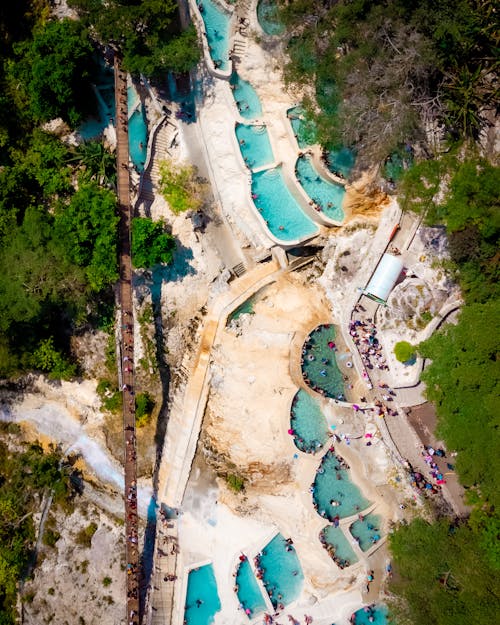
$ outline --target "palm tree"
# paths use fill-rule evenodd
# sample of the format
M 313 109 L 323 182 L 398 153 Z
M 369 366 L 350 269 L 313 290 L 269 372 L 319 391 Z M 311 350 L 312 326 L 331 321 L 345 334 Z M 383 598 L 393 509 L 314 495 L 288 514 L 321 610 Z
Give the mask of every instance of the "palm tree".
M 75 154 L 69 161 L 79 163 L 81 170 L 80 176 L 84 181 L 94 180 L 101 185 L 114 188 L 116 185 L 116 157 L 99 141 L 89 141 L 81 144 L 77 149 Z

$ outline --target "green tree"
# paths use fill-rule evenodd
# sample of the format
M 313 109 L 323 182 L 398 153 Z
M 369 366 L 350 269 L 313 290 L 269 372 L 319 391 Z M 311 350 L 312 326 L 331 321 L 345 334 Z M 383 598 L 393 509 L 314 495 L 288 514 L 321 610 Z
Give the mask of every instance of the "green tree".
M 85 182 L 94 181 L 101 185 L 115 187 L 116 183 L 116 156 L 109 151 L 101 141 L 89 141 L 81 144 L 76 150 L 76 154 L 68 160 L 70 162 L 79 164 L 81 168 L 80 178 Z
M 76 373 L 76 367 L 67 361 L 58 350 L 55 350 L 53 338 L 43 339 L 33 354 L 31 360 L 31 365 L 36 369 L 49 373 L 49 377 L 53 379 L 62 379 L 67 380 L 72 378 Z
M 138 427 L 145 425 L 149 420 L 151 416 L 155 403 L 153 399 L 148 392 L 138 393 L 135 400 L 136 410 L 135 414 L 136 418 L 136 423 Z
M 400 341 L 395 344 L 394 349 L 394 353 L 396 358 L 399 362 L 406 363 L 412 360 L 415 356 L 415 349 L 409 342 L 405 341 Z
M 118 279 L 117 264 L 117 228 L 119 219 L 116 213 L 116 197 L 111 191 L 100 188 L 94 181 L 83 184 L 72 197 L 68 205 L 58 212 L 55 223 L 56 232 L 63 242 L 67 256 L 79 266 L 85 268 L 89 286 L 92 291 L 98 292 Z
M 179 165 L 175 163 L 170 159 L 160 162 L 160 175 L 159 188 L 161 193 L 168 203 L 172 211 L 177 214 L 190 210 L 196 211 L 202 207 L 207 191 L 207 186 L 197 175 L 196 169 L 190 165 Z
M 419 353 L 432 361 L 421 376 L 426 383 L 428 398 L 436 404 L 438 415 L 438 434 L 444 438 L 449 448 L 458 451 L 456 466 L 462 483 L 469 488 L 469 496 L 473 499 L 481 498 L 498 507 L 500 503 L 498 484 L 498 459 L 500 455 L 500 440 L 497 434 L 498 426 L 497 405 L 500 388 L 500 363 L 498 359 L 500 340 L 494 330 L 500 317 L 500 303 L 498 299 L 482 304 L 467 305 L 462 311 L 457 325 L 449 325 L 418 346 Z
M 163 221 L 155 222 L 148 218 L 134 218 L 132 221 L 132 260 L 135 267 L 142 268 L 149 268 L 160 263 L 168 264 L 172 261 L 175 248 L 175 240 L 173 236 L 165 231 L 165 227 Z
M 390 546 L 397 574 L 390 584 L 390 590 L 404 601 L 392 601 L 392 610 L 400 623 L 433 623 L 437 625 L 490 625 L 492 615 L 500 610 L 500 587 L 497 574 L 491 567 L 485 553 L 478 545 L 476 536 L 470 526 L 465 523 L 452 526 L 446 518 L 431 524 L 417 518 L 409 525 L 400 527 L 389 536 Z
M 87 32 L 78 20 L 63 19 L 47 22 L 35 30 L 33 40 L 21 43 L 15 48 L 21 59 L 14 69 L 19 75 L 27 95 L 30 110 L 34 120 L 44 122 L 60 116 L 74 128 L 82 119 L 82 112 L 90 109 L 94 100 L 89 81 L 93 50 Z

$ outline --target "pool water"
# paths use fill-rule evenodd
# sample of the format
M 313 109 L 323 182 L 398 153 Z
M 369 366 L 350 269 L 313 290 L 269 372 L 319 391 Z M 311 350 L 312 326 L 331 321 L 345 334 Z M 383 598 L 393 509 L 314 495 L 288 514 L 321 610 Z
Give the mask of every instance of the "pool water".
M 327 525 L 322 531 L 320 535 L 320 541 L 338 566 L 342 569 L 357 562 L 358 559 L 348 540 L 340 527 L 336 527 L 332 525 Z
M 335 344 L 335 327 L 331 324 L 323 324 L 310 333 L 302 349 L 302 359 L 301 363 L 304 381 L 314 390 L 330 398 L 344 399 L 344 383 L 343 376 L 337 364 L 337 354 Z M 329 344 L 335 346 L 330 349 Z
M 186 621 L 187 625 L 210 625 L 214 620 L 214 614 L 221 609 L 221 605 L 217 590 L 217 587 L 212 565 L 208 564 L 197 569 L 193 569 L 189 572 L 187 592 L 184 617 Z
M 306 238 L 318 234 L 318 228 L 314 223 L 304 212 L 286 185 L 280 167 L 252 174 L 252 195 L 254 203 L 266 222 L 268 228 L 275 237 L 283 242 Z
M 202 7 L 201 13 L 205 26 L 206 35 L 211 57 L 214 62 L 221 69 L 225 71 L 229 69 L 229 29 L 231 16 L 214 0 L 203 0 L 197 4 Z
M 349 530 L 355 539 L 358 539 L 358 543 L 362 551 L 368 551 L 372 546 L 378 542 L 382 536 L 381 527 L 381 517 L 375 514 L 367 514 L 363 520 L 357 520 L 350 526 Z
M 298 598 L 302 587 L 304 578 L 300 563 L 297 556 L 293 545 L 288 545 L 281 534 L 277 534 L 262 550 L 258 565 L 263 569 L 262 578 L 264 585 L 275 608 L 280 603 L 286 605 Z
M 262 109 L 259 97 L 253 87 L 246 81 L 240 78 L 238 74 L 234 72 L 231 77 L 230 82 L 234 98 L 241 116 L 247 119 L 254 119 L 262 113 Z
M 341 461 L 332 451 L 328 451 L 323 458 L 313 485 L 313 502 L 319 515 L 333 522 L 335 517 L 344 518 L 352 515 L 368 507 L 371 503 L 364 498 L 359 489 L 350 479 L 349 472 L 346 468 L 342 468 Z
M 294 134 L 301 149 L 307 148 L 309 146 L 317 143 L 317 130 L 316 125 L 313 120 L 308 118 L 306 112 L 302 106 L 297 106 L 287 111 L 287 115 L 290 121 Z
M 302 156 L 298 158 L 296 165 L 296 175 L 300 183 L 309 197 L 321 210 L 328 218 L 338 221 L 342 221 L 345 215 L 342 206 L 345 190 L 343 186 L 327 180 L 321 176 L 315 168 L 311 158 L 308 156 Z
M 99 137 L 110 122 L 115 116 L 114 85 L 114 74 L 112 69 L 104 64 L 103 60 L 99 58 L 99 68 L 94 91 L 97 103 L 97 116 L 87 119 L 80 127 L 78 131 L 82 138 L 86 141 Z
M 349 148 L 343 147 L 338 149 L 328 151 L 326 155 L 326 162 L 327 166 L 332 173 L 340 174 L 347 179 L 355 163 L 355 154 Z
M 242 314 L 254 314 L 254 305 L 255 301 L 253 296 L 252 298 L 247 299 L 230 314 L 227 319 L 228 323 L 239 318 Z
M 256 125 L 236 124 L 236 135 L 240 146 L 240 150 L 247 166 L 252 170 L 263 167 L 272 163 L 274 158 L 267 130 L 264 125 Z
M 355 625 L 388 625 L 388 608 L 384 605 L 376 605 L 372 607 L 371 606 L 367 612 L 363 607 L 355 613 L 355 617 L 353 621 Z M 373 616 L 373 621 L 369 620 L 370 615 Z
M 278 14 L 278 8 L 276 0 L 260 0 L 257 7 L 257 17 L 260 25 L 265 33 L 272 36 L 280 34 L 284 32 L 284 25 L 279 21 Z
M 294 443 L 299 450 L 308 453 L 315 453 L 324 446 L 328 439 L 328 425 L 326 420 L 316 399 L 310 395 L 305 390 L 300 389 L 293 398 L 291 410 L 291 427 L 294 431 Z
M 236 583 L 238 587 L 237 595 L 240 603 L 245 611 L 250 609 L 250 614 L 246 613 L 249 618 L 253 618 L 258 613 L 265 610 L 267 606 L 248 560 L 244 560 L 239 564 L 236 577 Z

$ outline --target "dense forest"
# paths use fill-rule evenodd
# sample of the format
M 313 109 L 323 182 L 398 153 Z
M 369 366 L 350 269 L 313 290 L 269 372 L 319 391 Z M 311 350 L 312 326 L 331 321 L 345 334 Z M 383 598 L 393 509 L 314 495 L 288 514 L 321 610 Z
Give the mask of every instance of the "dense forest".
M 0 127 L 0 351 L 0 377 L 8 377 L 32 369 L 40 370 L 57 379 L 68 378 L 79 372 L 71 357 L 70 336 L 92 328 L 110 329 L 113 317 L 113 285 L 117 279 L 117 226 L 115 186 L 115 157 L 97 140 L 74 147 L 43 130 L 45 123 L 59 117 L 65 122 L 67 133 L 76 128 L 93 110 L 96 104 L 91 84 L 97 77 L 99 57 L 109 43 L 123 54 L 125 66 L 135 75 L 153 76 L 162 71 L 183 71 L 197 61 L 199 54 L 193 29 L 180 30 L 175 2 L 114 2 L 104 12 L 100 2 L 78 0 L 75 4 L 83 19 L 50 19 L 49 1 L 25 1 L 3 5 L 0 15 L 1 88 Z M 164 252 L 141 257 L 143 262 L 171 260 L 173 240 L 156 228 Z M 149 245 L 150 239 L 142 238 L 142 246 Z M 139 30 L 139 22 L 148 28 Z

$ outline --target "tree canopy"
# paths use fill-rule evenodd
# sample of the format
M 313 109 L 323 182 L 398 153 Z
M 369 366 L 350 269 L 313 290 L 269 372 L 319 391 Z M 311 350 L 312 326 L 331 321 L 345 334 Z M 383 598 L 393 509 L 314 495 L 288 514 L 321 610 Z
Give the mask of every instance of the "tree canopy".
M 390 583 L 390 590 L 403 600 L 393 600 L 391 606 L 398 623 L 432 623 L 436 625 L 491 625 L 492 614 L 498 614 L 500 609 L 500 588 L 498 572 L 498 560 L 496 568 L 491 564 L 486 549 L 478 543 L 478 538 L 473 528 L 468 523 L 453 524 L 445 518 L 431 525 L 422 519 L 416 519 L 409 525 L 400 527 L 397 532 L 390 534 L 389 539 L 397 574 Z
M 119 49 L 123 56 L 123 67 L 135 75 L 143 74 L 148 77 L 156 77 L 168 71 L 182 72 L 191 69 L 199 59 L 200 52 L 194 27 L 190 27 L 183 32 L 180 27 L 177 2 L 173 0 L 111 0 L 105 3 L 101 0 L 69 0 L 68 4 L 76 9 L 84 22 L 92 28 L 100 42 L 105 45 L 111 44 Z
M 165 230 L 165 224 L 161 221 L 155 222 L 148 218 L 134 218 L 132 221 L 132 262 L 136 268 L 150 268 L 161 263 L 167 264 L 172 261 L 175 248 L 175 238 Z
M 420 0 L 414 3 L 403 0 L 341 0 L 335 2 L 292 0 L 280 0 L 280 18 L 287 27 L 286 45 L 290 58 L 285 71 L 285 77 L 289 84 L 301 87 L 306 82 L 314 91 L 318 108 L 311 106 L 316 119 L 320 143 L 329 148 L 339 144 L 354 148 L 358 155 L 358 167 L 365 167 L 381 160 L 403 143 L 419 139 L 425 141 L 424 130 L 431 123 L 446 124 L 449 129 L 466 136 L 477 136 L 486 123 L 483 112 L 494 109 L 498 89 L 494 3 L 469 0 Z
M 38 122 L 45 122 L 60 116 L 73 127 L 81 121 L 85 111 L 91 110 L 94 99 L 91 91 L 89 78 L 91 73 L 93 48 L 86 30 L 79 20 L 62 19 L 43 23 L 34 30 L 32 40 L 26 40 L 13 47 L 20 60 L 11 66 L 9 72 L 11 81 L 15 81 L 18 89 L 24 94 L 27 106 L 34 120 Z

